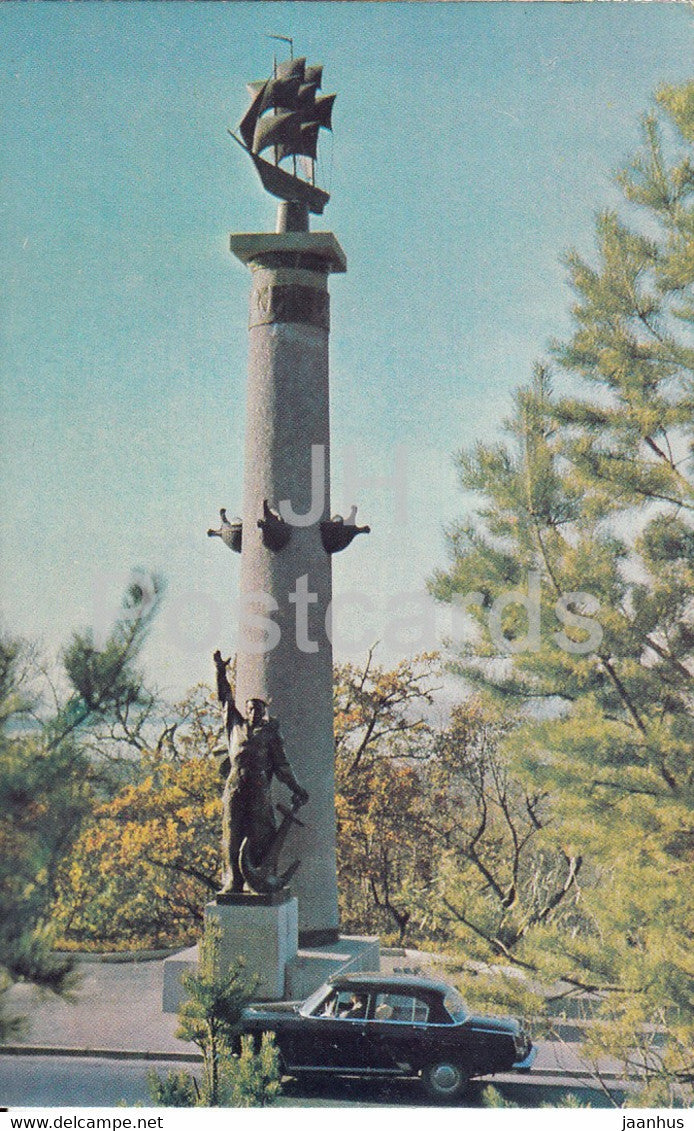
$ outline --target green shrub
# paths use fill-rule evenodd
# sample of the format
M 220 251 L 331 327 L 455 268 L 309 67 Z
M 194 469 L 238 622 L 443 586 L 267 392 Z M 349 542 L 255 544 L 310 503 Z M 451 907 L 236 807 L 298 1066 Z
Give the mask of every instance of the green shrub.
M 177 1107 L 189 1107 L 196 1106 L 200 1100 L 196 1081 L 194 1077 L 183 1070 L 175 1071 L 170 1071 L 162 1078 L 154 1068 L 147 1072 L 147 1084 L 149 1093 L 154 1106 Z

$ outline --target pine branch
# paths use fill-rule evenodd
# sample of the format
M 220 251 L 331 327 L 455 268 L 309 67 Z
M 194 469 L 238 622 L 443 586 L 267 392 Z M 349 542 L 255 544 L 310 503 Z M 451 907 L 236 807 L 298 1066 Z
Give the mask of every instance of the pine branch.
M 610 677 L 622 700 L 639 731 L 645 736 L 647 732 L 646 727 L 642 720 L 625 687 L 615 670 L 611 661 L 600 654 L 599 658 L 604 669 Z
M 647 634 L 645 638 L 649 647 L 666 662 L 672 666 L 683 676 L 688 680 L 694 679 L 694 673 L 690 672 L 688 668 L 668 652 L 654 640 L 651 634 Z

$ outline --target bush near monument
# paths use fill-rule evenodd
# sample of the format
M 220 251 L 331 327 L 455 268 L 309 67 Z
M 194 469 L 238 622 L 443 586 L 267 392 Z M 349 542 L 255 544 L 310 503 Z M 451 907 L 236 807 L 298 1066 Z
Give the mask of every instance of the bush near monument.
M 219 888 L 219 773 L 212 758 L 192 757 L 173 763 L 163 755 L 145 752 L 141 765 L 142 781 L 125 786 L 113 799 L 97 806 L 64 866 L 56 916 L 63 947 L 105 950 L 150 949 L 196 943 L 203 918 L 204 906 Z
M 239 1036 L 243 1010 L 252 998 L 258 979 L 246 977 L 242 959 L 223 973 L 219 968 L 220 927 L 208 922 L 201 944 L 199 968 L 183 977 L 187 998 L 179 1008 L 177 1036 L 197 1045 L 203 1056 L 203 1072 L 201 1080 L 189 1073 L 171 1071 L 162 1077 L 155 1069 L 148 1074 L 147 1080 L 152 1101 L 159 1106 L 202 1107 L 264 1107 L 272 1104 L 281 1092 L 281 1077 L 279 1055 L 271 1035 L 264 1034 L 258 1045 L 250 1038 Z
M 108 797 L 96 803 L 72 852 L 62 862 L 54 913 L 60 948 L 94 950 L 148 949 L 196 943 L 204 905 L 219 887 L 219 816 L 220 778 L 214 755 L 222 740 L 222 727 L 208 688 L 197 686 L 173 707 L 162 707 L 141 732 L 142 748 L 131 752 L 126 764 L 125 781 Z

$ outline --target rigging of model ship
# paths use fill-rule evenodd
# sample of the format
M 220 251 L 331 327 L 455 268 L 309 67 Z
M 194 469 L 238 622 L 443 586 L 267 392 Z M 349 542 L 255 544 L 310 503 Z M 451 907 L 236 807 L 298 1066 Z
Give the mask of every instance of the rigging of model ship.
M 232 136 L 250 156 L 257 170 L 264 188 L 272 194 L 288 202 L 302 202 L 313 213 L 321 215 L 330 195 L 314 184 L 319 129 L 332 129 L 331 118 L 335 94 L 318 94 L 322 80 L 322 65 L 308 65 L 305 58 L 297 58 L 275 65 L 273 76 L 267 80 L 246 84 L 252 101 L 239 126 L 240 138 L 230 130 Z M 297 170 L 297 158 L 310 161 L 310 180 L 299 177 Z M 268 149 L 274 150 L 274 163 L 260 155 Z M 281 162 L 288 158 L 292 160 L 292 171 L 282 167 Z

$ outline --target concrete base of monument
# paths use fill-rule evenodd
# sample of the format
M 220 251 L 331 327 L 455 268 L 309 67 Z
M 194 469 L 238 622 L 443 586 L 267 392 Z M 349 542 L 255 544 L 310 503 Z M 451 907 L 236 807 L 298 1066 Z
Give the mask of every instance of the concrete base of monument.
M 285 972 L 288 962 L 294 958 L 298 949 L 298 900 L 284 892 L 280 895 L 251 897 L 245 896 L 220 896 L 205 906 L 205 927 L 214 922 L 221 929 L 219 960 L 221 968 L 226 969 L 242 956 L 244 960 L 246 973 L 259 979 L 255 995 L 262 1000 L 276 1000 L 284 996 Z
M 259 978 L 256 995 L 259 1000 L 279 1000 L 285 995 L 285 973 L 288 962 L 296 956 L 298 949 L 298 900 L 285 892 L 270 896 L 255 896 L 240 894 L 221 895 L 205 906 L 204 915 L 205 928 L 214 922 L 220 929 L 219 961 L 222 967 L 227 968 L 243 956 L 247 974 Z M 183 997 L 182 975 L 196 968 L 198 961 L 198 947 L 193 947 L 164 961 L 163 1012 L 176 1012 Z
M 245 958 L 247 972 L 257 974 L 261 981 L 254 996 L 259 1000 L 303 1000 L 331 975 L 342 972 L 378 971 L 380 964 L 380 945 L 377 937 L 341 936 L 335 941 L 320 946 L 298 947 L 297 900 L 291 897 L 278 903 L 275 897 L 260 906 L 257 901 L 213 902 L 205 907 L 205 922 L 215 921 L 222 929 L 221 960 L 231 964 L 241 955 Z M 198 964 L 198 946 L 193 946 L 164 960 L 163 1012 L 175 1013 L 186 995 L 180 980 L 184 974 L 194 971 Z

